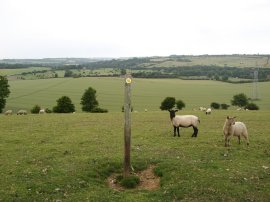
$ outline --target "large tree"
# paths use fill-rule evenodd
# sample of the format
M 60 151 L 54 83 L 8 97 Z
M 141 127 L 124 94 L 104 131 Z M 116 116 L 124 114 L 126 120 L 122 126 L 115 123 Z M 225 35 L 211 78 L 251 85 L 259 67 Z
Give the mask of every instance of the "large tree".
M 233 100 L 231 100 L 231 104 L 235 106 L 243 107 L 247 105 L 248 104 L 248 100 L 247 96 L 243 93 L 241 93 L 233 96 Z
M 89 89 L 86 89 L 81 99 L 82 111 L 89 112 L 95 111 L 93 110 L 98 107 L 98 102 L 96 98 L 96 90 L 91 87 L 87 88 Z
M 66 96 L 63 96 L 57 100 L 57 107 L 56 105 L 53 109 L 53 112 L 58 113 L 71 113 L 75 111 L 75 107 L 70 98 Z
M 6 77 L 0 75 L 0 113 L 2 113 L 2 111 L 4 108 L 6 103 L 6 99 L 9 95 L 10 93 L 8 81 Z
M 167 110 L 172 109 L 175 105 L 176 99 L 173 97 L 166 97 L 162 102 L 160 108 L 162 110 Z

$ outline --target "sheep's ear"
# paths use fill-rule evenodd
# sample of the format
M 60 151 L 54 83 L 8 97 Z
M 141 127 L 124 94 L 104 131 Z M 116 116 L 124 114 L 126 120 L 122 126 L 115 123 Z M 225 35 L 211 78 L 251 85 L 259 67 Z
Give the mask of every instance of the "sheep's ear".
M 178 110 L 175 110 L 176 113 Z

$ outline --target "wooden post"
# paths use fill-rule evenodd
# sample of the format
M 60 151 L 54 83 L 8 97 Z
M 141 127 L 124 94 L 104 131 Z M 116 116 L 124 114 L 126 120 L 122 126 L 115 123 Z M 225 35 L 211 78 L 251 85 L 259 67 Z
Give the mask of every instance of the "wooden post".
M 132 83 L 131 75 L 127 74 L 125 76 L 125 85 L 124 112 L 125 123 L 124 128 L 124 170 L 123 176 L 125 177 L 129 176 L 130 172 L 130 153 L 131 135 L 131 81 Z

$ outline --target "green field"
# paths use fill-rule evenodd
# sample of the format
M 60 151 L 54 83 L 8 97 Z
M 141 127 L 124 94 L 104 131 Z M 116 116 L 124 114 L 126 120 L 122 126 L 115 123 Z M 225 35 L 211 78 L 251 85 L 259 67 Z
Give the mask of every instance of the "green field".
M 51 108 L 56 105 L 56 100 L 64 95 L 69 96 L 75 105 L 77 113 L 81 111 L 80 100 L 85 90 L 90 86 L 97 90 L 97 99 L 101 108 L 107 109 L 111 112 L 120 112 L 123 105 L 124 83 L 124 78 L 85 78 L 66 78 L 50 79 L 28 80 L 13 80 L 9 81 L 11 93 L 7 101 L 5 110 L 10 109 L 16 111 L 19 109 L 25 109 L 29 111 L 33 106 L 37 104 L 44 108 Z M 252 97 L 253 91 L 253 83 L 239 84 L 233 84 L 215 81 L 195 81 L 175 79 L 133 79 L 132 86 L 132 103 L 134 110 L 141 112 L 146 109 L 149 111 L 159 111 L 160 104 L 165 97 L 171 96 L 177 99 L 181 99 L 185 102 L 186 106 L 185 110 L 197 109 L 201 106 L 208 107 L 213 102 L 230 104 L 230 101 L 235 94 L 244 93 L 249 97 Z M 259 82 L 258 89 L 260 100 L 255 102 L 262 110 L 270 110 L 270 82 Z M 235 110 L 235 107 L 230 108 Z
M 131 201 L 162 201 L 260 201 L 265 202 L 270 200 L 270 131 L 269 124 L 270 110 L 253 111 L 219 110 L 208 116 L 199 111 L 186 110 L 182 113 L 191 113 L 199 116 L 201 120 L 198 138 L 191 138 L 192 128 L 182 129 L 180 138 L 172 136 L 172 129 L 168 112 L 162 112 L 132 113 L 132 120 L 131 163 L 136 172 L 154 164 L 163 172 L 160 188 L 154 191 L 138 190 L 128 190 L 121 192 L 113 190 L 107 186 L 107 177 L 114 173 L 122 173 L 123 151 L 123 113 L 117 112 L 102 114 L 81 113 L 71 114 L 53 114 L 18 116 L 0 116 L 0 201 L 118 201 L 122 202 Z M 244 144 L 238 145 L 236 138 L 232 138 L 232 144 L 231 148 L 225 148 L 222 133 L 222 127 L 227 114 L 236 116 L 247 125 L 250 137 L 250 147 Z M 134 100 L 138 101 L 144 97 L 144 103 L 151 102 L 150 97 L 156 95 L 148 89 L 158 83 L 154 80 L 136 80 L 134 84 Z M 72 84 L 76 80 L 53 80 L 49 86 L 54 89 L 66 86 L 66 93 L 75 91 Z M 117 87 L 120 95 L 122 91 L 122 80 L 116 78 L 106 84 L 102 78 L 100 83 Z M 139 92 L 136 88 L 142 88 L 145 84 L 152 85 L 144 88 L 147 92 L 143 96 L 136 98 Z M 14 90 L 14 84 L 18 86 L 29 85 L 37 90 L 37 86 L 31 83 L 11 83 Z M 177 81 L 163 80 L 159 86 L 160 88 Z M 45 94 L 44 82 L 39 83 L 43 90 L 38 95 Z M 213 90 L 213 83 L 206 82 L 209 88 Z M 29 91 L 28 96 L 33 98 L 37 97 Z M 79 80 L 80 82 L 90 84 L 89 80 Z M 172 95 L 181 95 L 181 91 L 177 93 Z M 167 93 L 159 91 L 163 96 Z M 179 81 L 179 86 L 184 83 Z M 219 87 L 219 83 L 214 83 Z M 23 100 L 23 97 L 17 99 Z

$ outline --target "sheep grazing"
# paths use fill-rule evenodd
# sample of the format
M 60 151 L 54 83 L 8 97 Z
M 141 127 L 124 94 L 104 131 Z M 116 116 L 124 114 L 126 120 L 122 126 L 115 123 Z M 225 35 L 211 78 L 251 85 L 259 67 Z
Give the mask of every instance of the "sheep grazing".
M 12 110 L 8 110 L 3 114 L 8 115 L 12 115 L 13 111 L 12 113 Z
M 45 114 L 46 113 L 45 109 L 40 109 L 39 114 Z
M 199 107 L 199 110 L 202 111 L 206 111 L 206 108 L 204 107 Z
M 240 145 L 240 136 L 242 135 L 245 139 L 247 143 L 247 145 L 249 145 L 248 132 L 245 124 L 241 122 L 236 122 L 235 119 L 237 117 L 230 117 L 228 115 L 225 121 L 223 129 L 223 133 L 225 138 L 225 147 L 231 146 L 230 145 L 230 140 L 232 136 L 237 136 L 238 138 L 238 142 Z
M 178 137 L 180 137 L 179 131 L 179 127 L 187 128 L 192 126 L 194 131 L 192 137 L 197 137 L 198 131 L 198 125 L 200 122 L 199 118 L 197 116 L 191 115 L 175 115 L 175 112 L 179 111 L 177 110 L 168 110 L 170 113 L 170 118 L 172 122 L 174 129 L 174 136 L 176 136 L 176 131 L 177 129 Z
M 27 115 L 27 111 L 25 110 L 19 110 L 17 113 L 17 115 Z
M 211 108 L 208 108 L 205 113 L 207 114 L 205 115 L 210 115 L 212 110 Z

